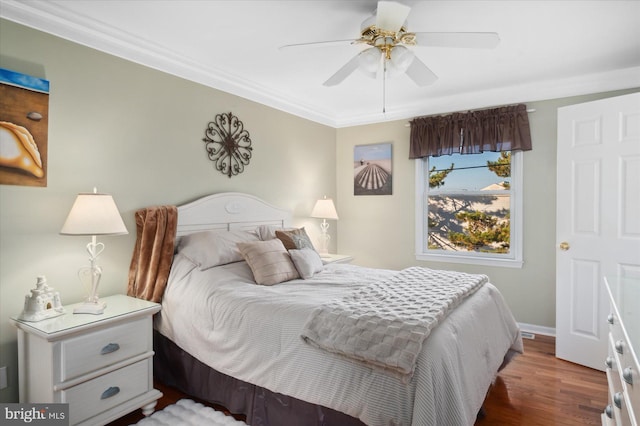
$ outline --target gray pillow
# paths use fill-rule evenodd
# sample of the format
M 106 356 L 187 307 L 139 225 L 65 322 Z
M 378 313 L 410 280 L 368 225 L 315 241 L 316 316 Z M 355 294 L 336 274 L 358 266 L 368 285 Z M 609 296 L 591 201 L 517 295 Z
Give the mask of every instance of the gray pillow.
M 293 249 L 288 251 L 294 264 L 298 272 L 303 279 L 309 279 L 316 273 L 322 271 L 324 267 L 323 263 L 319 255 L 315 250 L 308 248 L 304 248 L 300 249 Z

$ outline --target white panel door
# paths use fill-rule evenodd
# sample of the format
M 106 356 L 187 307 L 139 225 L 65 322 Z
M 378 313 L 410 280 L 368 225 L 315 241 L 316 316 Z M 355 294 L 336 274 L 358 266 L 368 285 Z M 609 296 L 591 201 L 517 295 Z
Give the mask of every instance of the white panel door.
M 556 251 L 556 357 L 604 371 L 604 361 L 607 355 L 607 327 L 606 318 L 609 308 L 603 282 L 606 275 L 640 276 L 640 93 L 559 108 L 558 115 Z

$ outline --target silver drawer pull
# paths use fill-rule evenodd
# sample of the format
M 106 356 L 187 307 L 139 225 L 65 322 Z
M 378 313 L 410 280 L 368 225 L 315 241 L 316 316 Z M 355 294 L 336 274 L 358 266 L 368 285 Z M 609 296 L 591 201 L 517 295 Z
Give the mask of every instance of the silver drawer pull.
M 632 368 L 630 367 L 628 367 L 623 370 L 623 378 L 628 384 L 633 385 L 633 375 Z
M 622 408 L 622 393 L 620 392 L 618 392 L 614 394 L 613 399 L 615 406 L 620 409 Z
M 613 313 L 610 313 L 607 317 L 607 322 L 612 325 L 614 324 L 614 317 Z
M 105 355 L 116 351 L 120 349 L 120 348 L 119 344 L 115 343 L 109 343 L 108 345 L 104 346 L 101 350 L 101 355 Z
M 110 387 L 102 393 L 101 398 L 102 400 L 107 399 L 116 395 L 120 392 L 120 388 L 116 386 L 114 387 Z
M 620 354 L 623 354 L 624 350 L 624 342 L 621 340 L 619 340 L 615 342 L 615 347 L 616 351 Z
M 605 362 L 606 366 L 610 369 L 613 368 L 613 362 L 614 362 L 613 358 L 609 356 L 610 357 L 607 357 Z
M 612 417 L 612 409 L 611 405 L 607 405 L 605 409 L 605 413 L 607 417 L 611 419 Z

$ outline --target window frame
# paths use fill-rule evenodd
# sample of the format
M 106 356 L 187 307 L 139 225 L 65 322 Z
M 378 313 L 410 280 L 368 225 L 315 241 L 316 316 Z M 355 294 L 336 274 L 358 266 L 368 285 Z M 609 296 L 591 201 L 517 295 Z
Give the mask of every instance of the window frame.
M 510 254 L 443 251 L 429 251 L 428 246 L 428 227 L 427 229 L 429 187 L 428 183 L 429 169 L 428 157 L 415 159 L 415 182 L 416 186 L 415 201 L 415 255 L 417 260 L 443 262 L 515 268 L 523 268 L 523 220 L 524 216 L 523 203 L 523 151 L 512 151 L 511 160 L 510 199 Z

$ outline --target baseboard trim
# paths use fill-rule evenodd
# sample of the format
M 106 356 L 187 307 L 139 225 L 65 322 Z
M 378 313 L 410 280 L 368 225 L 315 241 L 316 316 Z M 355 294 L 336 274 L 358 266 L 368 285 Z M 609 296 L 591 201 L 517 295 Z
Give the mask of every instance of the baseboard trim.
M 556 337 L 556 332 L 555 328 L 541 326 L 532 324 L 522 323 L 518 323 L 519 327 L 520 327 L 521 331 L 536 334 L 551 336 Z

